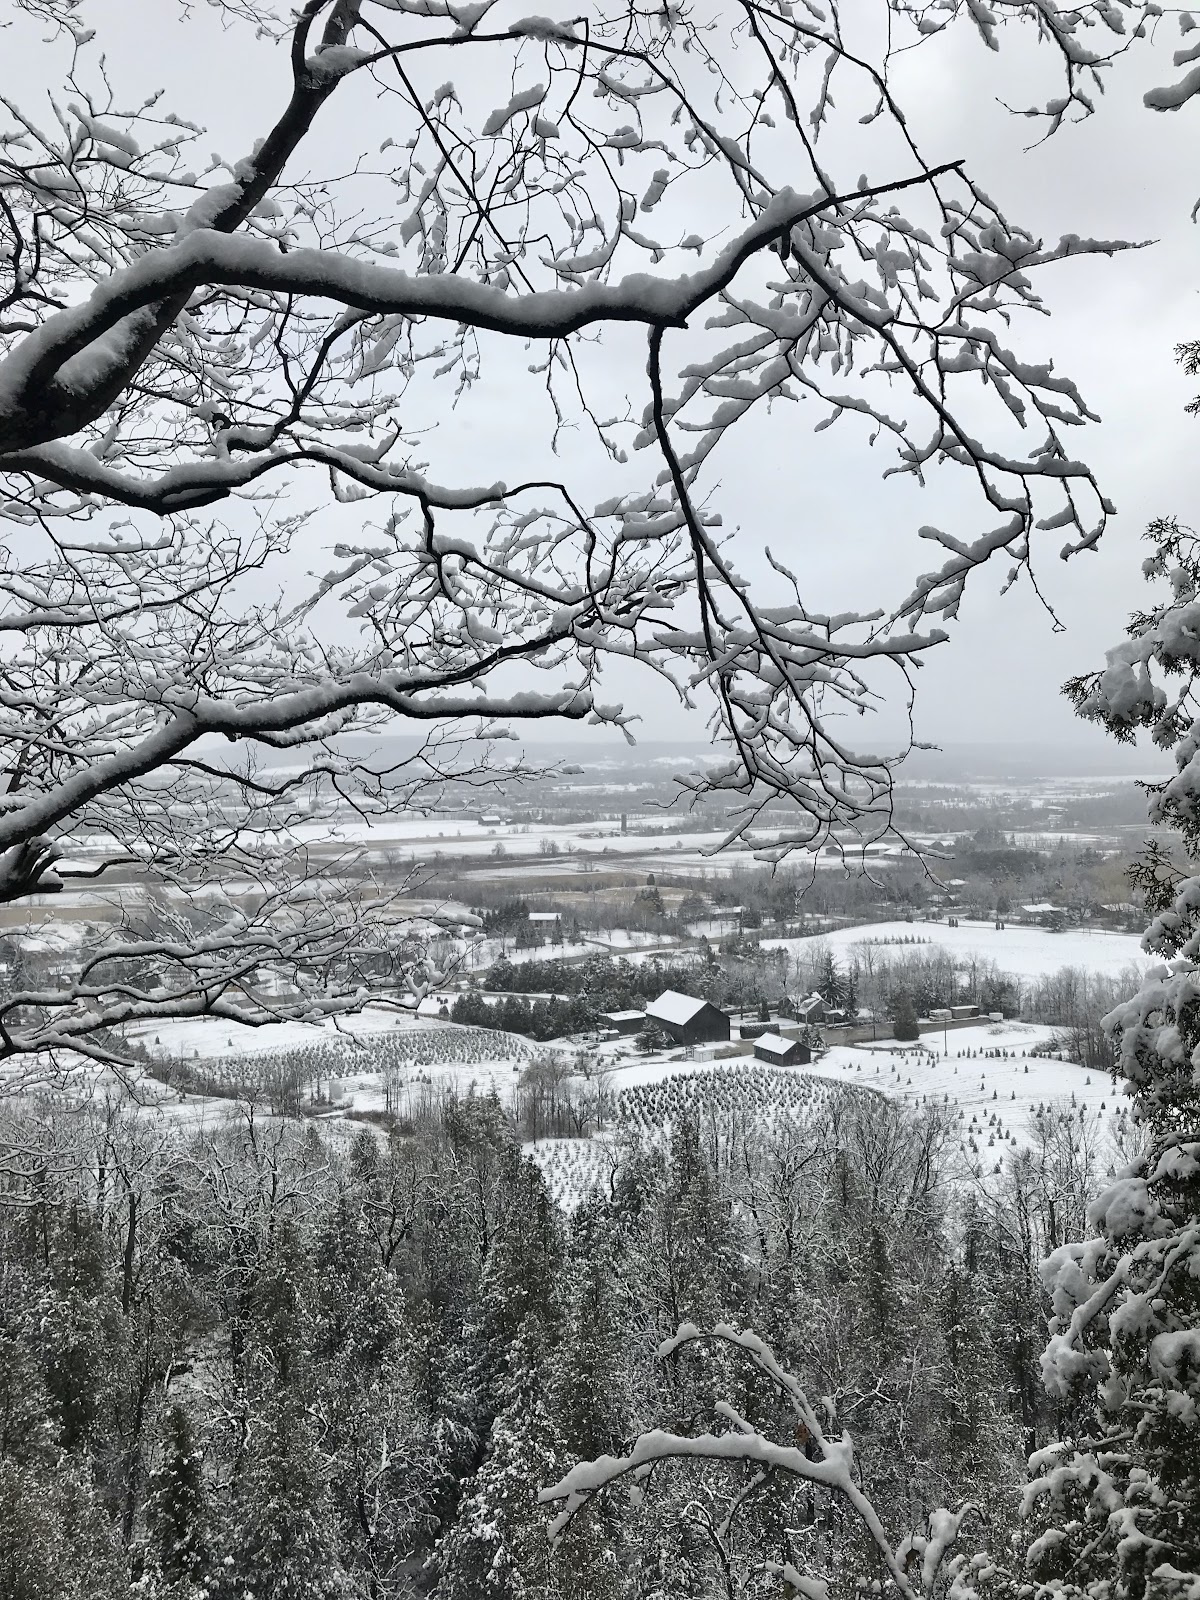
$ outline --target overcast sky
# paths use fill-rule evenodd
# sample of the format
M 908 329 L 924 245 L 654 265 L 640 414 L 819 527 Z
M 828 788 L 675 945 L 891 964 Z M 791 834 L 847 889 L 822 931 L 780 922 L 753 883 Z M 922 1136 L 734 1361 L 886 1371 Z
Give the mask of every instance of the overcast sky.
M 1188 215 L 1200 192 L 1200 170 L 1195 163 L 1200 98 L 1172 115 L 1151 114 L 1140 103 L 1144 89 L 1179 76 L 1169 61 L 1179 35 L 1165 18 L 1162 37 L 1116 66 L 1097 116 L 1026 152 L 1042 125 L 1008 114 L 997 98 L 1021 106 L 1055 93 L 1053 56 L 1010 40 L 997 58 L 964 26 L 906 59 L 895 85 L 930 159 L 963 158 L 1005 212 L 1052 239 L 1065 232 L 1155 241 L 1144 250 L 1052 266 L 1036 277 L 1051 317 L 1026 317 L 1012 343 L 1027 359 L 1050 357 L 1077 381 L 1102 423 L 1074 433 L 1075 453 L 1092 463 L 1119 511 L 1098 552 L 1060 563 L 1053 533 L 1034 562 L 1039 583 L 1065 629 L 1059 634 L 1026 580 L 1000 598 L 1003 569 L 975 575 L 948 644 L 931 653 L 919 680 L 917 736 L 933 741 L 1083 738 L 1058 690 L 1065 676 L 1099 664 L 1139 597 L 1140 537 L 1148 518 L 1171 513 L 1190 520 L 1200 425 L 1183 414 L 1193 388 L 1172 360 L 1175 342 L 1200 335 L 1196 229 Z M 842 423 L 814 439 L 793 412 L 767 425 L 740 429 L 715 462 L 725 525 L 739 527 L 739 569 L 752 578 L 765 572 L 758 550 L 766 543 L 812 583 L 812 602 L 828 609 L 894 603 L 922 566 L 922 548 L 912 535 L 919 522 L 954 517 L 953 500 L 929 513 L 908 480 L 882 480 L 880 455 L 867 450 L 864 432 Z M 287 93 L 286 64 L 276 46 L 231 50 L 213 12 L 199 7 L 185 23 L 171 5 L 95 7 L 94 24 L 103 28 L 113 79 L 137 94 L 166 83 L 179 112 L 213 129 L 212 147 L 235 159 L 269 124 Z M 472 456 L 504 455 L 517 427 L 501 388 L 461 421 Z M 650 734 L 675 738 L 681 731 L 677 707 L 654 683 L 617 677 L 604 697 L 635 700 Z M 49 60 L 26 21 L 8 41 L 24 49 L 31 77 Z M 356 137 L 354 116 L 329 131 L 352 145 Z M 869 744 L 880 743 L 898 724 L 885 714 Z M 973 507 L 968 536 L 978 532 L 978 509 Z
M 1200 425 L 1183 410 L 1199 387 L 1174 362 L 1175 344 L 1200 335 L 1200 234 L 1189 215 L 1200 194 L 1200 98 L 1173 114 L 1153 114 L 1141 104 L 1145 89 L 1178 76 L 1169 59 L 1179 35 L 1164 21 L 1161 40 L 1118 65 L 1096 116 L 1029 150 L 1043 126 L 1005 111 L 996 95 L 1022 107 L 1054 93 L 1049 51 L 989 53 L 965 27 L 909 58 L 913 88 L 900 94 L 932 160 L 965 156 L 980 183 L 1008 214 L 1052 240 L 1068 232 L 1100 238 L 1155 241 L 1145 249 L 1053 265 L 1037 274 L 1036 287 L 1051 314 L 1014 328 L 1014 346 L 1033 360 L 1049 355 L 1076 380 L 1101 423 L 1072 431 L 1073 451 L 1093 465 L 1117 512 L 1097 551 L 1060 561 L 1056 536 L 1049 533 L 1034 566 L 1039 586 L 1063 626 L 1059 632 L 1026 580 L 1001 596 L 1005 564 L 974 575 L 949 643 L 929 653 L 918 681 L 917 733 L 928 741 L 1104 741 L 1100 730 L 1080 725 L 1058 690 L 1068 676 L 1103 664 L 1104 651 L 1121 638 L 1129 612 L 1149 593 L 1140 579 L 1144 526 L 1157 515 L 1194 519 Z M 832 608 L 877 591 L 895 595 L 918 568 L 911 529 L 930 514 L 908 480 L 884 480 L 861 435 L 839 426 L 818 436 L 826 467 L 808 474 L 802 499 L 795 499 L 790 460 L 779 450 L 755 451 L 746 433 L 739 437 L 739 475 L 723 461 L 722 480 L 749 544 L 769 543 L 808 574 Z M 963 505 L 974 529 L 979 508 Z M 666 705 L 656 727 L 672 726 Z

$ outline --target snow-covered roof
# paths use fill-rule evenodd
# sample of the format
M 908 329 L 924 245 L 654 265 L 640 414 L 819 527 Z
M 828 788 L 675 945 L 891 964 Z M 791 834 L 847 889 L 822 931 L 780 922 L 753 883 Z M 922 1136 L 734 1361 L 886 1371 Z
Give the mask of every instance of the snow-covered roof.
M 528 913 L 528 920 L 532 922 L 549 922 L 561 920 L 561 913 L 554 911 L 532 911 Z
M 647 1005 L 646 1015 L 657 1020 L 682 1025 L 693 1019 L 709 1002 L 672 990 L 667 990 Z
M 634 1020 L 642 1020 L 644 1014 L 636 1010 L 623 1010 L 603 1013 L 600 1014 L 603 1019 L 615 1022 L 626 1022 Z
M 773 1032 L 761 1035 L 755 1042 L 755 1049 L 763 1049 L 772 1054 L 785 1054 L 795 1046 L 796 1041 L 787 1039 Z

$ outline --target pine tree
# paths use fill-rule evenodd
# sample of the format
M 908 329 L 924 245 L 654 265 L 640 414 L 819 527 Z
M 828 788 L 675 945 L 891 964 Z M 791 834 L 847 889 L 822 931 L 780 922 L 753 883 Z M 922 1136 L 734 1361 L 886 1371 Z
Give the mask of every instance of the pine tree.
M 1055 1249 L 1042 1272 L 1054 1306 L 1050 1342 L 1041 1361 L 1046 1387 L 1069 1416 L 1070 1434 L 1034 1457 L 1027 1499 L 1034 1511 L 1034 1537 L 1025 1554 L 1029 1574 L 1065 1596 L 1086 1595 L 1092 1600 L 1192 1600 L 1200 1590 L 1200 1134 L 1200 792 L 1195 757 L 1200 731 L 1195 711 L 1200 659 L 1194 616 L 1200 595 L 1200 538 L 1167 519 L 1148 530 L 1155 552 L 1142 566 L 1147 581 L 1168 580 L 1168 598 L 1131 618 L 1126 641 L 1108 653 L 1106 669 L 1065 685 L 1078 713 L 1125 741 L 1147 728 L 1158 746 L 1174 750 L 1176 777 L 1149 787 L 1151 821 L 1177 828 L 1188 866 L 1159 844 L 1130 873 L 1154 915 L 1142 945 L 1171 961 L 1146 973 L 1140 991 L 1105 1020 L 1120 1042 L 1119 1071 L 1127 1083 L 1146 1148 L 1089 1207 L 1090 1238 Z
M 999 1495 L 1013 1492 L 1020 1455 L 1020 1435 L 1016 1420 L 1008 1411 L 998 1339 L 1005 1333 L 995 1296 L 993 1260 L 985 1259 L 987 1230 L 973 1197 L 966 1204 L 960 1247 L 946 1264 L 938 1298 L 943 1357 L 941 1393 L 947 1464 L 961 1495 L 993 1505 Z
M 560 1341 L 550 1364 L 549 1388 L 552 1410 L 559 1435 L 571 1452 L 582 1458 L 618 1450 L 628 1434 L 631 1405 L 626 1376 L 628 1308 L 619 1294 L 619 1243 L 612 1215 L 594 1197 L 580 1205 L 573 1218 L 560 1295 L 563 1309 Z
M 826 949 L 821 959 L 820 974 L 816 986 L 816 992 L 820 994 L 830 1008 L 839 1009 L 844 1005 L 848 990 L 847 979 L 838 967 L 832 950 Z
M 222 1600 L 347 1600 L 354 1587 L 342 1564 L 329 1489 L 311 1418 L 292 1394 L 284 1393 L 255 1405 L 250 1440 L 223 1527 L 223 1557 L 215 1566 L 215 1592 Z
M 562 1260 L 561 1220 L 538 1166 L 513 1148 L 506 1151 L 501 1168 L 496 1225 L 481 1280 L 476 1320 L 469 1336 L 475 1348 L 474 1384 L 479 1410 L 479 1429 L 483 1436 L 507 1397 L 507 1369 L 510 1347 L 531 1316 L 547 1324 L 554 1314 L 556 1284 Z
M 918 1021 L 912 998 L 907 990 L 902 990 L 892 997 L 890 1014 L 894 1037 L 901 1042 L 913 1041 L 920 1037 Z
M 1136 1112 L 1149 1134 L 1148 1148 L 1097 1199 L 1088 1213 L 1094 1236 L 1056 1249 L 1042 1270 L 1053 1304 L 1052 1336 L 1041 1362 L 1047 1389 L 1072 1414 L 1071 1435 L 1036 1454 L 1026 1500 L 1033 1506 L 1035 1535 L 1025 1555 L 1029 1574 L 1065 1596 L 1088 1596 L 1090 1600 L 1194 1600 L 1200 1557 L 1200 1094 L 1191 1061 L 1200 1048 L 1200 1004 L 1196 967 L 1182 962 L 1183 971 L 1148 976 L 1139 995 L 1120 1008 L 1115 1018 L 1122 1035 L 1122 1068 L 1134 1091 Z
M 469 1488 L 438 1555 L 442 1571 L 435 1600 L 607 1600 L 620 1594 L 616 1552 L 609 1542 L 588 1537 L 583 1526 L 553 1548 L 547 1537 L 548 1514 L 538 1501 L 538 1489 L 559 1477 L 570 1461 L 552 1421 L 547 1384 L 546 1329 L 535 1315 L 524 1322 L 510 1348 L 506 1388 L 510 1399 L 493 1423 L 486 1455 Z
M 203 1471 L 203 1455 L 186 1408 L 173 1403 L 167 1413 L 163 1430 L 162 1459 L 151 1475 L 146 1517 L 153 1534 L 159 1571 L 168 1584 L 201 1583 L 208 1565 L 207 1510 Z
M 126 1563 L 86 1475 L 72 1459 L 62 1458 L 51 1471 L 25 1467 L 0 1459 L 0 1600 L 124 1600 L 130 1593 Z

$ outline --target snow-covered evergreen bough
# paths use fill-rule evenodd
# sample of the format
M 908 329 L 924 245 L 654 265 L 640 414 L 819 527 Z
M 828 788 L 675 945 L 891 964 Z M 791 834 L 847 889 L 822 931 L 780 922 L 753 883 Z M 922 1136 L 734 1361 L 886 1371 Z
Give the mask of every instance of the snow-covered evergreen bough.
M 1195 694 L 1200 662 L 1200 540 L 1170 519 L 1152 524 L 1144 576 L 1170 584 L 1170 599 L 1132 617 L 1126 641 L 1108 653 L 1106 669 L 1066 685 L 1079 713 L 1126 741 L 1142 730 L 1175 755 L 1176 776 L 1149 788 L 1151 821 L 1175 829 L 1183 850 L 1153 843 L 1133 872 L 1154 914 L 1143 944 L 1163 961 L 1147 973 L 1139 992 L 1105 1019 L 1120 1041 L 1120 1067 L 1146 1138 L 1145 1153 L 1097 1198 L 1089 1213 L 1096 1235 L 1056 1250 L 1043 1267 L 1043 1281 L 1053 1300 L 1052 1336 L 1042 1360 L 1045 1383 L 1072 1420 L 1071 1435 L 1035 1456 L 1025 1502 L 1038 1531 L 1026 1554 L 1029 1575 L 1054 1593 L 1094 1596 L 1126 1595 L 1178 1600 L 1200 1593 L 1200 881 L 1195 871 L 1200 845 L 1200 711 Z
M 373 992 L 379 942 L 412 993 L 438 981 L 411 922 L 392 935 L 388 896 L 354 856 L 316 862 L 310 849 L 332 807 L 405 808 L 433 803 L 449 783 L 494 781 L 489 739 L 546 718 L 629 728 L 635 719 L 601 693 L 606 663 L 633 662 L 712 714 L 719 760 L 685 782 L 740 801 L 734 837 L 780 794 L 796 807 L 779 848 L 819 849 L 838 827 L 873 839 L 892 829 L 892 760 L 852 748 L 828 713 L 869 708 L 887 672 L 904 692 L 974 570 L 996 558 L 1019 576 L 1044 534 L 1068 553 L 1095 545 L 1110 507 L 1065 435 L 1092 413 L 1070 379 L 1013 347 L 1012 313 L 1040 306 L 1033 280 L 1060 259 L 1117 248 L 1071 234 L 1046 244 L 1007 217 L 954 157 L 918 148 L 891 81 L 896 54 L 956 23 L 956 5 L 929 14 L 882 0 L 853 17 L 789 3 L 581 4 L 529 17 L 489 0 L 218 0 L 165 17 L 159 0 L 89 11 L 88 0 L 6 0 L 3 100 L 0 121 L 0 617 L 3 648 L 0 897 L 11 902 L 132 861 L 181 902 L 249 880 L 229 914 L 129 926 L 70 984 L 21 990 L 0 1007 L 0 1054 L 25 1058 L 62 1047 L 110 1056 L 125 1022 L 214 1011 L 249 1022 L 354 1008 Z M 940 557 L 908 590 L 832 615 L 804 577 L 806 529 L 770 557 L 768 594 L 744 582 L 716 477 L 751 428 L 771 451 L 782 504 L 803 508 L 823 429 L 839 419 L 892 447 L 887 473 L 963 482 L 978 506 L 954 531 L 919 529 Z M 1042 0 L 991 9 L 971 1 L 962 21 L 997 49 L 1004 19 L 1051 41 L 1065 76 L 1046 125 L 1086 112 L 1106 59 L 1159 8 L 1112 2 L 1062 11 Z M 418 749 L 393 762 L 350 756 L 339 735 L 413 732 Z M 264 1006 L 261 973 L 283 980 Z

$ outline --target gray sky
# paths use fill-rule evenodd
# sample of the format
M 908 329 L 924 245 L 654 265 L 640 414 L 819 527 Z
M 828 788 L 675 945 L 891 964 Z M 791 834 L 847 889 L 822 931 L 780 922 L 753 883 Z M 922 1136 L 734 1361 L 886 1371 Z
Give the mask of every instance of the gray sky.
M 1076 380 L 1103 422 L 1074 434 L 1075 453 L 1092 463 L 1119 511 L 1098 552 L 1059 562 L 1060 537 L 1050 533 L 1034 563 L 1039 583 L 1066 629 L 1058 634 L 1026 580 L 1001 598 L 1002 568 L 975 575 L 948 644 L 931 653 L 919 680 L 917 736 L 934 741 L 1082 737 L 1057 689 L 1067 675 L 1099 664 L 1139 596 L 1140 535 L 1149 517 L 1170 512 L 1189 520 L 1198 423 L 1182 413 L 1193 387 L 1172 361 L 1175 342 L 1199 335 L 1197 232 L 1188 215 L 1200 192 L 1200 172 L 1193 163 L 1200 99 L 1169 115 L 1152 114 L 1140 104 L 1144 89 L 1177 76 L 1169 61 L 1179 35 L 1166 19 L 1161 40 L 1118 64 L 1096 117 L 1026 152 L 1042 125 L 1009 115 L 996 97 L 1024 106 L 1055 92 L 1053 55 L 1008 40 L 997 58 L 964 26 L 912 55 L 896 71 L 898 93 L 931 160 L 966 157 L 975 176 L 1012 218 L 1053 238 L 1065 232 L 1157 241 L 1148 249 L 1044 268 L 1035 283 L 1052 316 L 1027 318 L 1012 330 L 1013 346 L 1030 360 L 1049 356 Z M 882 480 L 883 452 L 868 450 L 864 430 L 844 422 L 816 437 L 795 408 L 769 423 L 736 430 L 715 459 L 716 497 L 728 526 L 739 526 L 739 569 L 752 578 L 764 573 L 764 542 L 812 582 L 810 603 L 831 609 L 894 604 L 920 569 L 940 563 L 913 535 L 923 520 L 955 529 L 954 495 L 921 495 L 908 480 Z M 97 6 L 92 21 L 103 30 L 111 74 L 128 99 L 166 83 L 174 108 L 213 130 L 209 147 L 235 159 L 268 125 L 286 94 L 286 64 L 267 47 L 231 49 L 214 11 L 198 7 L 184 24 L 172 6 L 139 2 L 127 11 Z M 440 425 L 442 436 L 482 464 L 519 452 L 527 419 L 512 417 L 502 388 Z M 605 697 L 635 701 L 652 736 L 680 735 L 677 705 L 651 681 L 615 674 Z M 347 117 L 328 116 L 321 129 L 331 148 L 356 148 L 361 110 L 346 96 Z M 895 734 L 897 720 L 884 714 L 877 734 L 859 723 L 854 732 L 868 748 Z M 630 370 L 619 349 L 610 363 L 615 382 Z M 22 22 L 23 46 L 28 52 L 41 31 Z M 970 506 L 968 536 L 980 531 L 979 507 Z M 49 67 L 49 51 L 26 61 Z

